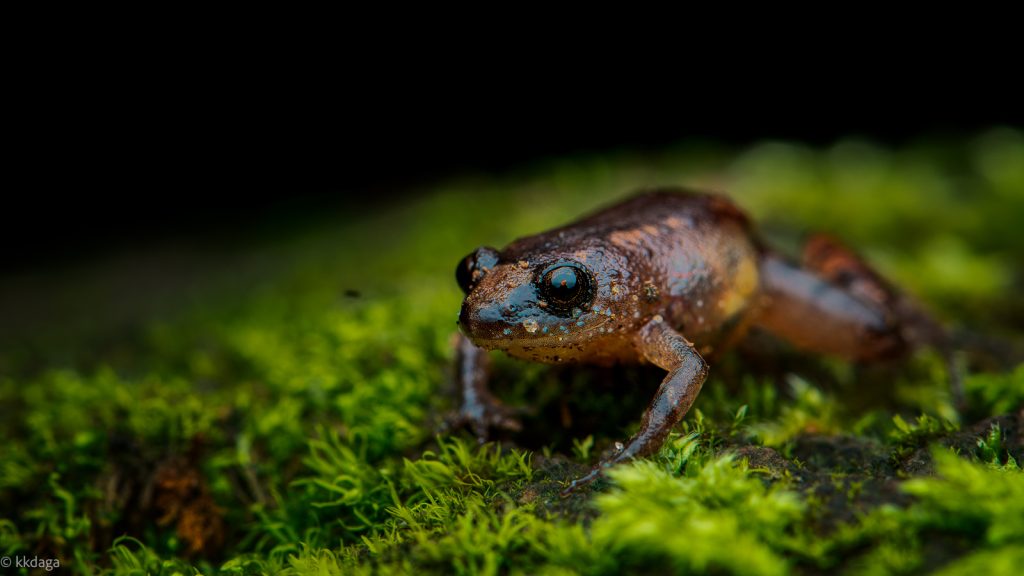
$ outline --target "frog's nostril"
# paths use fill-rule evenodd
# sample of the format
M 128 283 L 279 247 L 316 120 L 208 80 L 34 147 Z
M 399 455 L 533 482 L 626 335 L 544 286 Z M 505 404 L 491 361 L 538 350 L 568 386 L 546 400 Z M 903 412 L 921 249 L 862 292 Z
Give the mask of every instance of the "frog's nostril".
M 495 331 L 499 332 L 508 325 L 503 313 L 504 306 L 496 303 L 464 303 L 460 311 L 458 322 L 462 332 L 468 336 L 478 336 L 483 337 Z

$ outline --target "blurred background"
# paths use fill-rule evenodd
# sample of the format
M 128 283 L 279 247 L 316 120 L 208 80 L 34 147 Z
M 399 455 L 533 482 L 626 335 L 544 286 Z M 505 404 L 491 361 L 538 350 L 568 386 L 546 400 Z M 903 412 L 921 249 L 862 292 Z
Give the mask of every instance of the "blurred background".
M 10 209 L 20 209 L 20 219 L 9 216 L 0 230 L 6 275 L 114 251 L 129 244 L 175 239 L 230 237 L 247 228 L 281 228 L 296 218 L 392 203 L 453 177 L 476 176 L 499 178 L 561 159 L 579 160 L 628 154 L 634 157 L 659 156 L 682 147 L 716 153 L 736 152 L 768 140 L 821 148 L 853 139 L 889 148 L 919 143 L 956 143 L 998 126 L 1022 126 L 1016 105 L 948 107 L 922 98 L 887 96 L 859 103 L 837 102 L 827 112 L 808 107 L 814 98 L 777 101 L 772 96 L 746 106 L 729 106 L 705 96 L 683 97 L 674 108 L 645 107 L 642 100 L 624 100 L 619 113 L 598 117 L 585 103 L 557 98 L 494 102 L 491 108 L 475 100 L 391 102 L 356 99 L 346 101 L 344 111 L 261 117 L 247 104 L 168 107 L 154 115 L 143 109 L 109 110 L 98 119 L 74 109 L 57 113 L 50 130 L 30 133 L 17 158 L 30 173 L 22 193 L 8 199 Z
M 879 213 L 895 198 L 885 180 L 918 154 L 934 173 L 916 173 L 889 224 L 905 228 L 908 216 L 918 223 L 950 198 L 971 218 L 1017 218 L 1013 209 L 983 214 L 985 204 L 1007 200 L 988 197 L 967 175 L 1007 180 L 1015 162 L 1018 117 L 1013 107 L 949 109 L 908 98 L 883 109 L 845 104 L 841 113 L 801 110 L 801 102 L 762 102 L 758 107 L 730 108 L 698 100 L 671 112 L 630 105 L 628 114 L 597 118 L 569 101 L 550 100 L 536 109 L 505 103 L 476 111 L 468 96 L 466 101 L 406 103 L 405 107 L 358 99 L 342 114 L 253 120 L 254 109 L 170 108 L 139 123 L 98 119 L 68 111 L 53 123 L 61 128 L 60 139 L 47 133 L 30 135 L 27 150 L 47 151 L 49 161 L 25 160 L 31 176 L 26 193 L 10 196 L 0 236 L 0 320 L 3 326 L 0 342 L 8 347 L 54 333 L 115 329 L 181 305 L 187 299 L 237 281 L 240 287 L 273 268 L 268 248 L 318 230 L 343 227 L 370 214 L 393 214 L 452 184 L 471 195 L 494 196 L 494 183 L 519 182 L 521 187 L 506 188 L 502 211 L 533 201 L 539 214 L 554 200 L 535 190 L 549 189 L 557 198 L 567 170 L 587 171 L 591 190 L 561 196 L 571 217 L 640 186 L 685 184 L 765 198 L 777 193 L 800 194 L 799 206 L 778 208 L 790 195 L 748 206 L 756 217 L 801 210 L 813 226 L 817 203 L 845 212 L 843 189 L 863 204 L 879 201 Z M 394 226 L 385 226 L 360 239 L 367 251 L 395 236 Z M 536 230 L 524 228 L 487 239 L 499 243 Z M 843 173 L 794 175 L 812 164 Z M 469 215 L 480 207 L 475 199 L 451 210 Z M 998 223 L 994 223 L 988 248 L 999 251 Z M 955 252 L 957 229 L 941 235 Z M 847 178 L 837 193 L 833 178 Z M 972 281 L 992 282 L 989 274 Z M 475 218 L 493 217 L 486 209 Z

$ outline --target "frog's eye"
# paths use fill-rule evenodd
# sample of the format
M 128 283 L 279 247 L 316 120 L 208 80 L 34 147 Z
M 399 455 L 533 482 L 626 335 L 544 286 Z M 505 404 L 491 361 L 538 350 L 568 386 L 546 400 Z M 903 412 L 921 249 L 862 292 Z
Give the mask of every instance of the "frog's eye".
M 564 263 L 551 266 L 542 271 L 538 280 L 538 287 L 543 298 L 548 304 L 548 309 L 558 314 L 570 312 L 573 307 L 585 308 L 593 297 L 591 277 L 587 270 L 577 263 Z
M 487 247 L 481 247 L 461 260 L 458 265 L 455 272 L 457 282 L 467 296 L 479 280 L 497 264 L 499 258 L 499 254 L 495 249 Z

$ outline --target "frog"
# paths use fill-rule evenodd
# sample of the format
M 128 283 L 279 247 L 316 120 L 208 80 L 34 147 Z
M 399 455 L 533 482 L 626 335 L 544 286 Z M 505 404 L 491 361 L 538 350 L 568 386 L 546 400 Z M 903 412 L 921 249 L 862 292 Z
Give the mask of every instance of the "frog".
M 667 372 L 642 416 L 636 433 L 564 489 L 563 496 L 594 481 L 613 465 L 654 454 L 691 408 L 714 362 L 757 328 L 808 352 L 833 356 L 859 363 L 901 358 L 921 346 L 931 346 L 953 359 L 948 331 L 931 314 L 869 265 L 865 259 L 830 234 L 813 234 L 806 240 L 800 259 L 791 259 L 768 245 L 747 215 L 725 195 L 682 188 L 647 189 L 567 225 L 516 240 L 501 250 L 486 246 L 478 248 L 458 262 L 455 277 L 464 295 L 457 322 L 459 329 L 455 346 L 455 378 L 462 402 L 451 423 L 470 427 L 480 442 L 487 441 L 490 429 L 521 430 L 517 411 L 503 404 L 489 389 L 490 351 L 499 350 L 516 359 L 549 364 L 653 364 Z M 954 397 L 962 398 L 961 386 L 950 368 Z

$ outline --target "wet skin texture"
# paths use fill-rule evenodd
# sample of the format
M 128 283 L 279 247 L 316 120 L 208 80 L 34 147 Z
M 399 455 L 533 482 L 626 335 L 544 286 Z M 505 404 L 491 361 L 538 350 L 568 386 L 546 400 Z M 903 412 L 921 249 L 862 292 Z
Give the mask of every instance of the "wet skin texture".
M 947 338 L 941 326 L 879 276 L 854 253 L 827 236 L 813 236 L 805 246 L 802 265 L 792 264 L 762 245 L 746 216 L 724 196 L 673 189 L 642 193 L 564 227 L 517 240 L 503 250 L 481 247 L 458 263 L 456 278 L 466 294 L 459 317 L 458 378 L 463 403 L 455 421 L 468 424 L 483 442 L 491 426 L 517 430 L 520 423 L 487 389 L 488 350 L 501 350 L 514 357 L 543 363 L 653 363 L 668 372 L 641 420 L 640 431 L 619 451 L 572 484 L 567 491 L 594 480 L 604 469 L 619 462 L 654 453 L 692 405 L 708 372 L 708 361 L 740 339 L 751 326 L 758 326 L 804 349 L 860 361 L 896 357 L 919 345 L 931 345 L 948 352 Z

